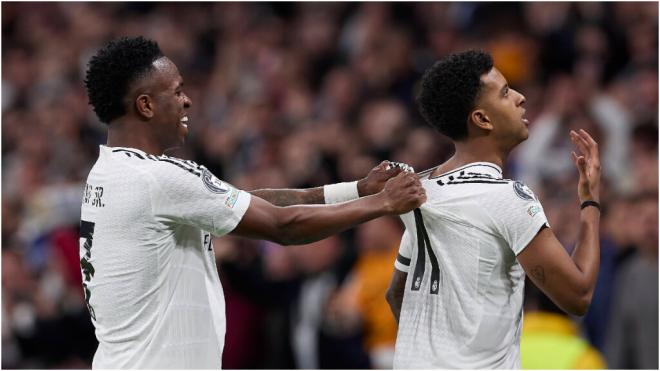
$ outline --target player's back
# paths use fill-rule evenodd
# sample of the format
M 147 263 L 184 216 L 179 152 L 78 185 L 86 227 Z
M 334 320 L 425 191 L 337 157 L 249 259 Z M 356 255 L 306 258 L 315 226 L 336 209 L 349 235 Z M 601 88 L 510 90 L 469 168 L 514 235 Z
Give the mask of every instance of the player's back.
M 195 194 L 186 194 L 185 186 L 177 190 L 176 184 L 198 181 L 191 178 L 191 171 L 201 171 L 194 163 L 162 156 L 156 157 L 134 149 L 101 146 L 99 158 L 90 172 L 84 191 L 81 218 L 81 263 L 86 300 L 95 326 L 99 346 L 93 362 L 93 368 L 219 368 L 224 336 L 224 301 L 208 233 L 167 209 L 172 207 L 193 208 L 200 205 L 185 204 L 184 198 L 194 198 Z
M 521 322 L 524 279 L 524 271 L 516 260 L 516 254 L 522 250 L 546 221 L 539 202 L 528 189 L 520 183 L 502 179 L 500 169 L 495 165 L 487 163 L 474 163 L 437 177 L 422 180 L 427 193 L 427 202 L 419 209 L 402 217 L 406 227 L 396 267 L 408 273 L 399 323 L 394 368 L 520 368 L 519 337 Z

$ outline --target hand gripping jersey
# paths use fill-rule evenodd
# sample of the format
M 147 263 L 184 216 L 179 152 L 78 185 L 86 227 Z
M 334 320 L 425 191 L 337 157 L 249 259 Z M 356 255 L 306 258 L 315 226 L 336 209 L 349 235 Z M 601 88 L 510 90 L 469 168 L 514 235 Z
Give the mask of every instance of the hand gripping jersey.
M 401 312 L 395 351 L 394 368 L 488 369 L 497 368 L 513 369 L 520 368 L 519 344 L 522 319 L 523 288 L 525 273 L 515 258 L 547 222 L 542 206 L 534 194 L 520 182 L 502 179 L 501 168 L 490 163 L 473 163 L 436 177 L 422 180 L 428 199 L 421 207 L 401 217 L 406 227 L 395 266 L 399 271 L 408 272 Z
M 89 174 L 83 195 L 81 218 L 80 253 L 85 297 L 99 343 L 93 362 L 93 368 L 194 368 L 199 369 L 220 368 L 225 332 L 225 305 L 210 235 L 223 235 L 233 230 L 242 218 L 249 205 L 250 195 L 219 180 L 204 167 L 193 162 L 165 156 L 153 156 L 136 149 L 101 146 L 99 157 Z

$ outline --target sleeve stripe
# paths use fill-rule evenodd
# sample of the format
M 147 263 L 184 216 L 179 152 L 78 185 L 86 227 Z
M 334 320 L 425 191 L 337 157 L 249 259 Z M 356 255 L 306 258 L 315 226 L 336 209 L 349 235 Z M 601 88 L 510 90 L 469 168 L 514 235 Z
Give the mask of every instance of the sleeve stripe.
M 174 165 L 195 175 L 199 177 L 201 176 L 201 172 L 198 171 L 184 165 L 176 161 L 174 161 L 168 158 L 161 158 L 158 160 L 173 164 Z
M 397 261 L 402 264 L 409 267 L 411 260 L 410 258 L 406 258 L 400 254 L 398 254 L 397 257 Z

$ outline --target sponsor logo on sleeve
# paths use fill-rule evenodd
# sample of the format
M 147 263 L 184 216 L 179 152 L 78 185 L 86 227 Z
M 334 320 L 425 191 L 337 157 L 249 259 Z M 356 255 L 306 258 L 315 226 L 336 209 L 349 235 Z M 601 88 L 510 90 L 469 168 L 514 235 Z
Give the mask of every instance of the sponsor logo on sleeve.
M 224 183 L 216 177 L 209 171 L 205 168 L 202 174 L 202 180 L 207 189 L 214 193 L 221 194 L 227 193 L 231 189 L 228 185 Z
M 520 198 L 524 200 L 529 201 L 535 200 L 535 198 L 534 194 L 529 187 L 528 187 L 524 184 L 516 180 L 513 184 L 514 191 L 516 195 Z
M 532 217 L 533 217 L 538 214 L 541 210 L 541 208 L 540 207 L 536 205 L 532 205 L 527 209 L 527 213 Z
M 233 209 L 237 201 L 239 195 L 239 191 L 236 189 L 232 189 L 230 194 L 225 201 L 225 205 L 230 208 Z

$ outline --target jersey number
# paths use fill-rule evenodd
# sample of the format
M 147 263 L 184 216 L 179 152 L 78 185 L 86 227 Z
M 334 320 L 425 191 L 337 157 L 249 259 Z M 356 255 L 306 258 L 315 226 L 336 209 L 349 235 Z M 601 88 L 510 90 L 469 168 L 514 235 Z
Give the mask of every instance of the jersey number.
M 96 320 L 95 312 L 93 308 L 90 304 L 91 293 L 87 286 L 93 276 L 94 276 L 95 272 L 94 266 L 90 263 L 93 238 L 95 223 L 81 220 L 80 231 L 80 238 L 82 239 L 80 249 L 80 253 L 81 257 L 80 262 L 83 279 L 83 284 L 85 300 L 92 319 Z
M 414 214 L 416 226 L 418 246 L 418 254 L 413 277 L 411 291 L 419 291 L 424 277 L 426 262 L 425 264 L 426 252 L 428 253 L 432 269 L 431 274 L 431 280 L 430 293 L 436 295 L 438 294 L 439 290 L 440 270 L 437 258 L 432 248 L 420 209 L 415 209 Z

